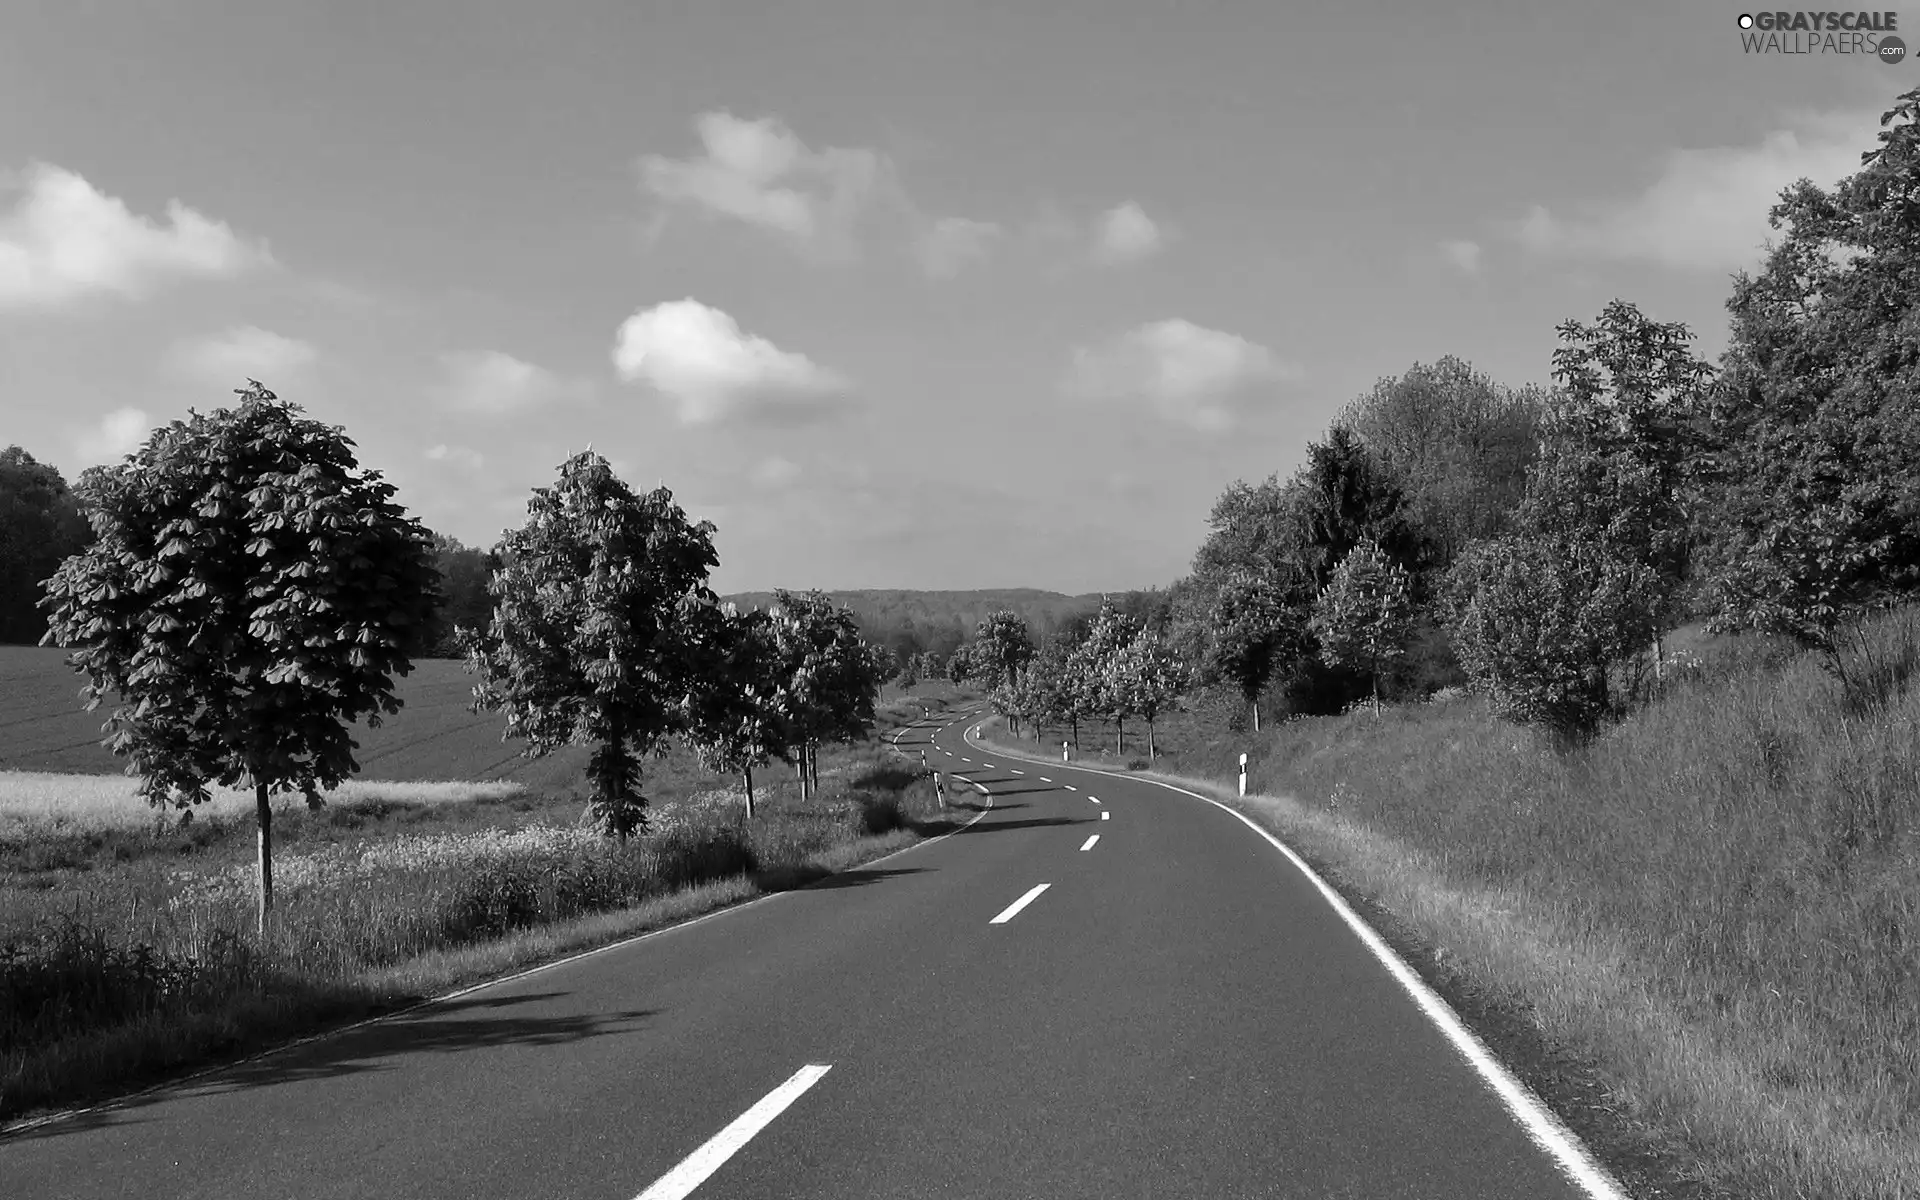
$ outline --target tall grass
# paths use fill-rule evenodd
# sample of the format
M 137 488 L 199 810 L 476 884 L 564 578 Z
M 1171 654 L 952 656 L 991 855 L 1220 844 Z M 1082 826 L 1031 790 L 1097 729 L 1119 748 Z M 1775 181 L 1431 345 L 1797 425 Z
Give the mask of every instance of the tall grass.
M 379 837 L 280 856 L 276 861 L 277 907 L 268 939 L 249 934 L 255 884 L 250 863 L 226 861 L 98 878 L 68 889 L 34 921 L 0 922 L 0 1119 L 205 1057 L 237 1039 L 243 1042 L 403 1001 L 388 984 L 400 964 L 536 928 L 626 909 L 719 881 L 740 881 L 725 897 L 794 886 L 826 874 L 851 848 L 884 834 L 937 828 L 932 788 L 886 751 L 875 747 L 837 756 L 823 772 L 821 798 L 802 804 L 790 786 L 765 789 L 759 817 L 745 822 L 743 796 L 722 789 L 659 804 L 646 834 L 621 845 L 583 828 L 549 824 Z
M 1919 611 L 1906 609 L 1861 626 L 1834 655 L 1797 654 L 1771 641 L 1737 638 L 1674 670 L 1658 698 L 1579 752 L 1559 753 L 1546 739 L 1492 718 L 1470 697 L 1281 724 L 1250 743 L 1252 785 L 1294 796 L 1304 809 L 1280 821 L 1425 918 L 1429 935 L 1481 949 L 1462 969 L 1496 993 L 1514 996 L 1600 1065 L 1641 1116 L 1681 1135 L 1699 1157 L 1698 1174 L 1731 1194 L 1759 1197 L 1920 1196 L 1920 752 Z M 1212 751 L 1202 776 L 1230 784 L 1232 756 Z

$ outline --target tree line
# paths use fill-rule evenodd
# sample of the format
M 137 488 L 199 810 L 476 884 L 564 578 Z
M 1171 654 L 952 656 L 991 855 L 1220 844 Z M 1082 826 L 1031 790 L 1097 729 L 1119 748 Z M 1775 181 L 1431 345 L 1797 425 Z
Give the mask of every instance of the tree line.
M 754 769 L 777 759 L 797 769 L 805 796 L 819 787 L 818 747 L 867 735 L 884 673 L 884 651 L 862 639 L 850 612 L 822 593 L 777 592 L 773 606 L 745 611 L 719 601 L 706 583 L 717 562 L 711 522 L 691 522 L 665 487 L 637 493 L 592 451 L 569 458 L 552 486 L 533 490 L 526 523 L 485 554 L 485 604 L 447 612 L 438 562 L 447 545 L 405 512 L 378 471 L 360 470 L 345 430 L 312 420 L 254 380 L 238 405 L 170 422 L 117 465 L 85 471 L 70 495 L 93 535 L 44 580 L 45 643 L 68 649 L 90 711 L 115 697 L 105 739 L 152 804 L 190 810 L 217 786 L 253 789 L 259 835 L 260 925 L 264 933 L 273 897 L 271 795 L 299 791 L 313 805 L 358 770 L 350 728 L 400 711 L 393 685 L 437 639 L 452 637 L 476 676 L 474 709 L 505 714 L 503 739 L 524 738 L 530 757 L 568 745 L 590 746 L 591 813 L 608 835 L 623 839 L 646 828 L 642 764 L 679 739 L 713 770 L 742 774 L 752 817 Z
M 1172 589 L 1177 611 L 1171 635 L 1203 683 L 1235 692 L 1258 723 L 1262 699 L 1289 712 L 1332 712 L 1365 695 L 1423 695 L 1449 683 L 1475 686 L 1503 716 L 1585 738 L 1663 675 L 1663 639 L 1682 623 L 1704 619 L 1714 631 L 1764 630 L 1824 652 L 1837 671 L 1860 614 L 1913 599 L 1920 571 L 1920 89 L 1898 99 L 1858 172 L 1828 191 L 1802 179 L 1769 212 L 1778 237 L 1756 272 L 1737 274 L 1729 301 L 1731 341 L 1716 367 L 1695 356 L 1686 325 L 1660 322 L 1617 299 L 1591 321 L 1560 324 L 1551 387 L 1506 388 L 1453 357 L 1383 381 L 1341 413 L 1292 478 L 1233 484 L 1217 500 L 1191 574 Z
M 1846 658 L 1863 614 L 1913 599 L 1920 582 L 1920 89 L 1898 99 L 1860 170 L 1828 192 L 1804 180 L 1785 190 L 1768 215 L 1779 236 L 1756 273 L 1737 274 L 1729 301 L 1731 342 L 1716 366 L 1694 354 L 1692 331 L 1615 299 L 1592 320 L 1562 322 L 1549 386 L 1507 387 L 1453 356 L 1382 381 L 1339 413 L 1291 477 L 1232 483 L 1216 500 L 1190 573 L 1163 592 L 1139 593 L 1038 635 L 1010 609 L 992 613 L 950 663 L 951 677 L 981 682 L 1010 723 L 1103 721 L 1152 720 L 1187 693 L 1231 696 L 1259 730 L 1263 710 L 1312 715 L 1465 685 L 1484 694 L 1499 715 L 1581 741 L 1661 684 L 1667 635 L 1695 620 L 1716 632 L 1765 631 L 1825 653 L 1830 668 L 1849 681 L 1862 670 Z

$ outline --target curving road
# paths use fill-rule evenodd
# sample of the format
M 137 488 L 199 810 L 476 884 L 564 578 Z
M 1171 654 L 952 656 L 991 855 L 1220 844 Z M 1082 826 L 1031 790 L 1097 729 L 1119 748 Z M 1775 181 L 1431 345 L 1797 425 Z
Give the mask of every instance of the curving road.
M 1500 1071 L 1475 1056 L 1283 852 L 1224 808 L 1144 781 L 1014 758 L 972 742 L 957 712 L 902 732 L 899 748 L 974 787 L 953 797 L 979 813 L 967 829 L 857 870 L 106 1108 L 0 1138 L 0 1193 L 9 1199 L 112 1197 L 563 1197 L 583 1200 L 944 1198 L 1251 1197 L 1548 1200 L 1621 1194 Z

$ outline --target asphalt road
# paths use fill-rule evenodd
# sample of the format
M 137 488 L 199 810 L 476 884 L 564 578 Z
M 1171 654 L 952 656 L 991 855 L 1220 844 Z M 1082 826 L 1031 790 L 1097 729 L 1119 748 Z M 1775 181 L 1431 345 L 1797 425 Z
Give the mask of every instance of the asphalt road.
M 227 1197 L 857 1198 L 1300 1197 L 1533 1200 L 1618 1194 L 1557 1159 L 1304 873 L 1230 812 L 1142 781 L 1009 758 L 967 743 L 963 719 L 903 733 L 900 748 L 984 786 L 978 820 L 961 832 L 834 878 L 105 1109 L 0 1138 L 0 1195 L 10 1199 Z

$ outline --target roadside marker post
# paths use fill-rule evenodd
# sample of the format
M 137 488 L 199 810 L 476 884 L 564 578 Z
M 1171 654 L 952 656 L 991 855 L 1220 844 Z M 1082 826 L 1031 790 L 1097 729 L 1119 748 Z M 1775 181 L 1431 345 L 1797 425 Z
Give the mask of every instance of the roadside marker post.
M 1239 794 L 1242 798 L 1246 795 L 1247 781 L 1247 769 L 1248 755 L 1244 752 L 1240 754 Z
M 945 795 L 941 773 L 937 770 L 933 772 L 933 780 L 940 808 L 946 808 Z
M 1065 762 L 1069 761 L 1068 752 L 1069 742 L 1064 740 L 1063 739 L 1062 748 L 1062 761 Z

